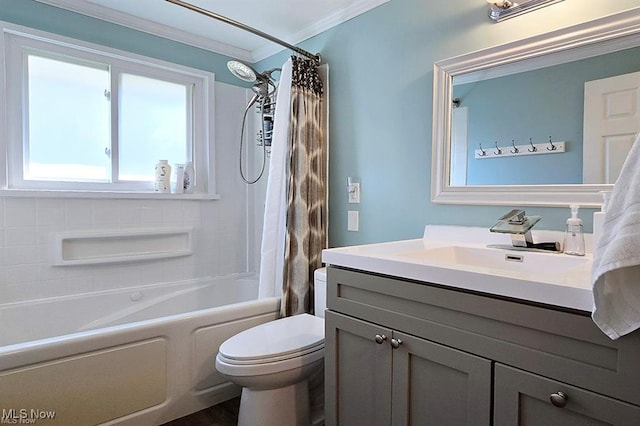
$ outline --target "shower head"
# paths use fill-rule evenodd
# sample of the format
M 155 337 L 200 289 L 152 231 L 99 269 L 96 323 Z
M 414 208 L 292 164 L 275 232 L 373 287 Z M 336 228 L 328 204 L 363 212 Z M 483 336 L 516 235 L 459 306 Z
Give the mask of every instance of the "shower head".
M 232 60 L 227 62 L 227 67 L 232 74 L 238 78 L 244 81 L 249 82 L 253 82 L 257 80 L 259 74 L 251 67 L 241 62 Z
M 280 67 L 268 70 L 262 73 L 258 73 L 255 69 L 248 65 L 242 62 L 233 60 L 227 62 L 227 67 L 232 74 L 238 78 L 244 81 L 249 82 L 272 82 L 273 80 L 271 74 L 277 71 L 281 71 Z

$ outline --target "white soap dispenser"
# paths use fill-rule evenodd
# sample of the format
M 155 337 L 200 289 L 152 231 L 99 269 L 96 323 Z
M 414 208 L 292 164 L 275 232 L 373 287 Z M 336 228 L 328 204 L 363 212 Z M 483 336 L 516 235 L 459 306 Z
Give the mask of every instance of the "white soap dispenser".
M 582 221 L 578 216 L 579 205 L 571 205 L 571 217 L 566 220 L 566 230 L 564 239 L 563 250 L 565 254 L 579 256 L 585 256 L 585 245 Z

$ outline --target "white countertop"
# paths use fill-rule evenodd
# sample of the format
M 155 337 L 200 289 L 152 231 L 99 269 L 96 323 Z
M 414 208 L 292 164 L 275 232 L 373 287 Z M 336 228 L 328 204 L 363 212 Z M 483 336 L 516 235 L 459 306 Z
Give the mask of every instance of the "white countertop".
M 408 240 L 329 249 L 323 250 L 323 263 L 447 286 L 457 288 L 591 312 L 593 307 L 593 297 L 591 283 L 591 234 L 584 234 L 587 245 L 587 255 L 579 258 L 563 254 L 545 253 L 534 253 L 497 249 L 486 249 L 488 244 L 510 244 L 510 236 L 491 233 L 486 229 L 470 227 L 436 226 L 428 225 L 422 239 Z M 524 256 L 521 269 L 518 265 L 509 264 L 509 271 L 489 265 L 448 262 L 412 254 L 427 250 L 448 247 L 453 245 L 480 249 L 487 251 L 496 250 L 496 257 L 512 254 Z M 539 242 L 557 240 L 562 241 L 562 233 L 553 231 L 533 231 L 534 241 Z M 561 264 L 566 261 L 572 265 L 565 270 L 557 271 L 540 265 Z

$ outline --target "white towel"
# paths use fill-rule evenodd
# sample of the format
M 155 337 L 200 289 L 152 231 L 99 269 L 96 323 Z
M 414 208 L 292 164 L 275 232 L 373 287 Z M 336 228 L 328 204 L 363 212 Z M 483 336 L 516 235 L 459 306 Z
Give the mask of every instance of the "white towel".
M 611 195 L 594 253 L 592 276 L 594 300 L 593 320 L 600 329 L 612 339 L 616 339 L 640 327 L 640 133 L 627 157 Z

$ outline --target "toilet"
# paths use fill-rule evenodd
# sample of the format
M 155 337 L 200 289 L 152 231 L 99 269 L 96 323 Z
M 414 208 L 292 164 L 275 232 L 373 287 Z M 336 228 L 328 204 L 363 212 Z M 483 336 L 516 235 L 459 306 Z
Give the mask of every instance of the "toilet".
M 314 305 L 316 315 L 302 314 L 265 323 L 246 330 L 228 339 L 220 346 L 215 363 L 217 371 L 234 383 L 243 387 L 238 422 L 238 426 L 269 425 L 287 426 L 308 425 L 312 423 L 310 413 L 309 380 L 311 375 L 322 371 L 324 363 L 324 311 L 326 307 L 326 268 L 315 270 L 314 279 L 315 292 Z

